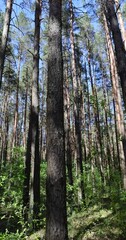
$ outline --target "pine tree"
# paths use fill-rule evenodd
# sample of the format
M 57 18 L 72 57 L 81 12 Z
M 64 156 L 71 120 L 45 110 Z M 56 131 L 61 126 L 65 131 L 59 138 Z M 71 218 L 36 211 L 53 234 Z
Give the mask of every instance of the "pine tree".
M 47 207 L 46 230 L 46 240 L 67 240 L 67 231 L 66 208 L 66 187 L 65 164 L 65 150 L 64 127 L 63 99 L 63 80 L 62 45 L 61 28 L 62 14 L 62 0 L 53 1 L 55 0 L 49 0 L 49 43 L 48 66 L 48 73 L 47 96 L 47 193 Z
M 32 87 L 31 104 L 31 108 L 29 118 L 29 130 L 27 142 L 26 162 L 25 169 L 24 193 L 24 210 L 26 207 L 25 216 L 25 220 L 31 219 L 30 220 L 38 218 L 40 203 L 40 164 L 39 143 L 39 99 L 38 95 L 39 69 L 39 54 L 40 32 L 40 28 L 41 6 L 41 0 L 36 0 L 35 5 L 35 24 L 34 41 L 34 45 L 33 66 L 33 72 Z

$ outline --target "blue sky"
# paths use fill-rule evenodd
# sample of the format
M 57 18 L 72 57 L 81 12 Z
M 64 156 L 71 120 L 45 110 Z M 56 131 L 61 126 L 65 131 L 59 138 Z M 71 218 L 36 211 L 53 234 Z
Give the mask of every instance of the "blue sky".
M 25 1 L 26 3 L 25 7 L 22 9 L 20 6 L 15 5 L 17 4 L 13 4 L 12 18 L 14 22 L 17 17 L 20 11 L 24 11 L 27 16 L 27 17 L 32 18 L 34 19 L 34 15 L 30 13 L 32 12 L 29 11 L 29 7 L 27 7 L 27 3 L 29 3 L 29 0 L 26 1 L 26 0 Z M 73 0 L 73 5 L 74 3 L 75 7 L 82 7 L 84 2 L 84 0 Z M 1 9 L 4 13 L 5 11 L 5 2 L 4 0 L 0 0 L 0 11 Z M 19 4 L 24 1 L 20 0 L 14 0 L 14 2 L 18 4 L 19 5 L 21 5 Z M 32 2 L 36 1 L 34 0 L 30 1 Z
M 73 0 L 73 4 L 74 3 L 76 7 L 82 7 L 83 3 L 81 2 L 84 0 Z M 0 8 L 3 12 L 5 9 L 5 7 L 4 0 L 0 0 Z M 19 5 L 21 1 L 20 0 L 16 0 L 18 1 L 14 1 L 17 2 Z M 15 9 L 16 7 L 16 11 L 18 7 L 14 6 Z
M 74 0 L 73 3 L 78 7 L 82 7 L 83 3 L 82 4 L 82 0 Z

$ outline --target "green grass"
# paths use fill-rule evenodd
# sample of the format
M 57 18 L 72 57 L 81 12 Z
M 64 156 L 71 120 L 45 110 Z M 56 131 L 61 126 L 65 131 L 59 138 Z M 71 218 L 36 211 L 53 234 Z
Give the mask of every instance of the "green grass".
M 69 219 L 69 240 L 126 240 L 126 209 L 124 212 L 124 209 L 119 209 L 115 212 L 114 213 L 112 209 L 107 209 L 97 206 L 93 206 L 92 208 L 86 209 L 82 212 L 78 213 L 73 213 L 71 217 Z

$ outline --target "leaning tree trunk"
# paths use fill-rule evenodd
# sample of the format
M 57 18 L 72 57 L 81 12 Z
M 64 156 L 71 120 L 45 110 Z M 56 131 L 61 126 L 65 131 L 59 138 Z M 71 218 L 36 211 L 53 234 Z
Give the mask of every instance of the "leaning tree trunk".
M 4 70 L 5 55 L 7 43 L 9 30 L 11 17 L 12 10 L 13 0 L 7 0 L 6 6 L 6 10 L 4 20 L 4 22 L 2 36 L 1 44 L 0 49 L 0 89 L 1 87 L 2 82 L 3 68 Z
M 126 30 L 125 29 L 123 20 L 122 15 L 120 8 L 120 1 L 118 0 L 114 0 L 115 2 L 117 14 L 118 20 L 120 27 L 121 32 L 124 45 L 126 51 Z
M 117 69 L 121 82 L 121 84 L 125 109 L 126 111 L 126 52 L 124 46 L 118 21 L 117 16 L 115 11 L 114 0 L 107 0 L 105 6 L 105 15 L 107 20 L 110 25 L 110 27 L 113 37 L 113 39 L 115 47 L 115 51 L 117 62 Z
M 126 140 L 124 124 L 124 119 L 122 107 L 120 91 L 119 86 L 119 81 L 118 77 L 116 64 L 112 42 L 110 36 L 109 30 L 106 19 L 105 14 L 104 17 L 104 24 L 106 35 L 107 45 L 109 57 L 110 66 L 112 83 L 113 93 L 114 100 L 115 106 L 115 110 L 117 126 L 118 135 L 121 139 L 119 142 L 119 155 L 121 167 L 122 172 L 123 182 L 124 189 L 126 189 Z
M 55 0 L 49 0 L 49 43 L 48 66 L 48 72 L 47 95 L 47 209 L 46 232 L 46 240 L 67 240 L 67 230 L 66 207 L 66 186 L 65 163 L 65 149 L 64 126 L 64 119 L 63 96 L 63 75 L 62 52 L 62 47 L 61 24 L 62 18 L 61 14 L 62 10 L 62 0 L 53 1 Z
M 41 0 L 36 0 L 35 15 L 35 25 L 34 42 L 34 46 L 33 67 L 33 71 L 32 88 L 31 105 L 29 127 L 28 139 L 27 144 L 26 161 L 25 172 L 24 193 L 24 205 L 27 209 L 25 216 L 25 220 L 27 220 L 28 215 L 29 216 L 29 220 L 32 221 L 32 219 L 38 219 L 38 216 L 40 204 L 40 166 L 39 145 L 39 98 L 38 93 L 39 71 L 39 53 L 40 31 L 40 27 L 41 5 Z

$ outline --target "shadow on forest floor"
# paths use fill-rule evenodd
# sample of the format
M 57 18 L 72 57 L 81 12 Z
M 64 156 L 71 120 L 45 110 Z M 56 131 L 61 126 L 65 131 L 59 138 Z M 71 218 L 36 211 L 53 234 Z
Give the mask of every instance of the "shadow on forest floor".
M 74 212 L 71 217 L 70 216 L 68 220 L 69 240 L 126 240 L 126 208 L 121 208 L 115 211 L 115 212 L 111 209 L 101 207 L 97 206 L 93 206 L 78 213 Z M 36 232 L 29 237 L 25 239 L 31 240 L 38 239 L 44 239 L 44 236 L 41 238 L 42 234 L 41 235 L 41 231 Z
M 126 213 L 125 209 L 119 209 L 114 212 L 110 209 L 102 208 L 97 207 L 99 206 L 94 206 L 94 207 L 87 209 L 86 209 L 82 212 L 76 214 L 76 213 L 72 214 L 72 215 L 69 219 L 69 240 L 126 240 Z
M 71 216 L 68 219 L 68 224 L 69 240 L 126 240 L 126 205 L 124 204 L 119 206 L 115 208 L 107 207 L 101 205 L 99 206 L 94 205 L 94 206 L 83 209 L 77 213 L 78 212 L 73 212 Z M 44 234 L 45 236 L 45 232 L 42 228 L 41 230 L 34 233 L 29 236 L 24 235 L 26 236 L 19 237 L 11 233 L 6 234 L 4 235 L 0 235 L 0 240 L 17 240 L 21 239 L 26 240 L 34 240 L 45 239 Z

